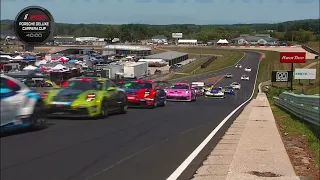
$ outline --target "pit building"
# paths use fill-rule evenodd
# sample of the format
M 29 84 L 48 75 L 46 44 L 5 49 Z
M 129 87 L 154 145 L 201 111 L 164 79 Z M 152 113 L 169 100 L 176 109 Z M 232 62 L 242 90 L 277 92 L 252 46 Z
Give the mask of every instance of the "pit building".
M 188 53 L 184 53 L 173 51 L 169 51 L 167 52 L 160 53 L 158 54 L 151 55 L 144 57 L 147 59 L 162 59 L 166 61 L 171 67 L 171 65 L 179 63 L 188 59 L 189 57 L 188 58 Z

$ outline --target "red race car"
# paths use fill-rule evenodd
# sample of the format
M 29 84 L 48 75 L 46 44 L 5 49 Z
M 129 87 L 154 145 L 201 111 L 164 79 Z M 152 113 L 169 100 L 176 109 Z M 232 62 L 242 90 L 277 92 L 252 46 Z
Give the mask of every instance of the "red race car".
M 128 103 L 129 107 L 148 107 L 153 108 L 166 105 L 166 94 L 163 88 L 159 87 L 155 88 L 155 83 L 151 80 L 136 80 L 138 81 L 134 81 L 128 82 L 121 87 L 126 93 L 128 98 Z

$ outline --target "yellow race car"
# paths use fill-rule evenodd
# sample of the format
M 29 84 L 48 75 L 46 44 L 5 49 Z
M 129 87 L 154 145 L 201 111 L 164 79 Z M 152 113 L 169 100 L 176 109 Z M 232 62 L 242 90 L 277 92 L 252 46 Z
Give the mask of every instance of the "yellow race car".
M 45 86 L 47 87 L 51 87 L 55 89 L 57 89 L 62 88 L 55 83 L 50 80 L 46 80 L 45 82 Z

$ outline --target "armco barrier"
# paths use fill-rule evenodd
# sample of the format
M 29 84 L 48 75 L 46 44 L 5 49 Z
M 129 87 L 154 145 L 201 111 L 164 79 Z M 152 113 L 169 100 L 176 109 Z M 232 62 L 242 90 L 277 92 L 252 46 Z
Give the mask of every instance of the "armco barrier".
M 320 52 L 313 49 L 307 46 L 303 45 L 301 47 L 307 51 L 314 54 L 319 55 L 320 55 Z
M 199 67 L 204 68 L 205 68 L 209 66 L 213 61 L 217 59 L 217 57 L 215 56 L 213 57 L 212 57 L 205 62 Z
M 320 97 L 319 95 L 300 95 L 292 93 L 286 92 L 284 92 L 279 95 L 279 97 L 274 97 L 276 105 L 284 109 L 290 113 L 300 118 L 302 119 L 300 120 L 306 121 L 310 123 L 319 127 L 320 125 L 320 113 L 319 109 Z

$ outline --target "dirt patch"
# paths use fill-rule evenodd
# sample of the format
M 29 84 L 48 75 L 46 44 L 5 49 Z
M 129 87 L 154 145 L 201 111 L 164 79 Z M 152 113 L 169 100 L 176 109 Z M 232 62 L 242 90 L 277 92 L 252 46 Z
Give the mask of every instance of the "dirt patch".
M 281 133 L 280 133 L 286 149 L 294 168 L 297 175 L 299 176 L 311 178 L 312 180 L 316 180 L 320 179 L 320 169 L 315 160 L 315 157 L 312 151 L 308 145 L 308 141 L 306 137 L 302 135 L 289 134 L 285 132 L 285 127 L 282 127 L 281 123 L 278 123 L 283 119 L 280 117 L 276 117 L 277 126 Z
M 210 78 L 202 80 L 205 84 L 215 84 L 220 81 L 223 77 L 223 75 L 219 75 L 221 76 L 217 76 Z
M 36 52 L 49 53 L 52 48 L 53 47 L 35 47 L 34 51 Z
M 158 76 L 153 77 L 149 78 L 155 81 L 165 81 L 169 79 L 172 74 L 170 73 L 168 74 L 162 74 Z
M 260 177 L 279 177 L 283 175 L 276 174 L 271 172 L 261 172 L 255 171 L 251 171 L 247 173 Z

